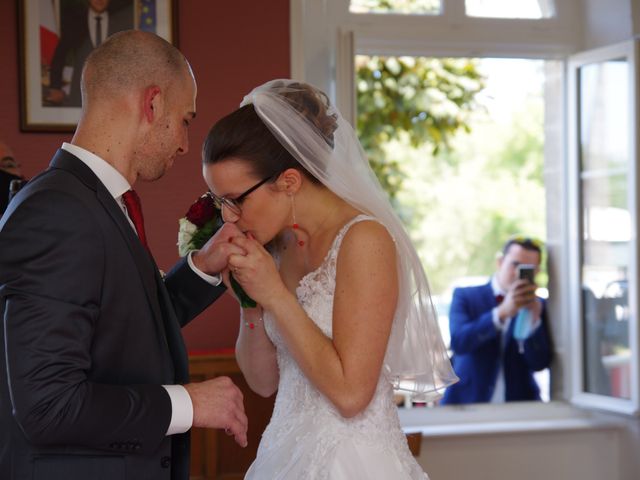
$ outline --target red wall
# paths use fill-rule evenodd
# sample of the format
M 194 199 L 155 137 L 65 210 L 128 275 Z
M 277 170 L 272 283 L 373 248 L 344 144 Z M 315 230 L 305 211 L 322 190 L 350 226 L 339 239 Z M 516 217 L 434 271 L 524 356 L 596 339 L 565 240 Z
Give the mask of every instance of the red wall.
M 273 78 L 286 78 L 289 74 L 289 0 L 236 0 L 227 2 L 204 0 L 184 0 L 178 3 L 179 47 L 190 61 L 198 84 L 197 117 L 190 130 L 190 152 L 179 159 L 166 176 L 158 182 L 135 185 L 144 204 L 145 223 L 152 250 L 161 269 L 168 270 L 178 257 L 176 247 L 177 219 L 184 215 L 188 207 L 206 188 L 201 175 L 200 152 L 202 142 L 211 125 L 218 119 L 238 106 L 244 95 L 255 86 Z M 35 133 L 20 132 L 19 97 L 17 2 L 2 0 L 0 4 L 0 57 L 3 67 L 0 76 L 0 138 L 10 145 L 22 163 L 25 174 L 30 177 L 46 167 L 52 155 L 62 142 L 70 139 L 73 134 Z M 234 345 L 238 327 L 238 309 L 236 301 L 226 295 L 183 330 L 189 350 L 203 350 L 230 347 Z

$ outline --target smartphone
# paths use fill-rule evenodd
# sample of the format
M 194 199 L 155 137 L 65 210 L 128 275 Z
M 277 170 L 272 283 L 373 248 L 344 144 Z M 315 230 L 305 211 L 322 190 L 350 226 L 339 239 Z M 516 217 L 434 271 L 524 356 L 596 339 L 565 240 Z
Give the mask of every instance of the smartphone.
M 531 283 L 534 283 L 534 278 L 535 266 L 530 264 L 521 264 L 517 266 L 518 274 L 518 278 L 527 280 Z

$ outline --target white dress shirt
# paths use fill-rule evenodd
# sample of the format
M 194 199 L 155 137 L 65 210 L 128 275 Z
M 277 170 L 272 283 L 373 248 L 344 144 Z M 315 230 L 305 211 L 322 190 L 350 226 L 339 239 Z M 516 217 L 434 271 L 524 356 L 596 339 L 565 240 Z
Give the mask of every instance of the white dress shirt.
M 126 208 L 121 196 L 132 187 L 118 170 L 98 156 L 80 147 L 64 142 L 61 148 L 72 154 L 85 163 L 105 186 L 109 192 L 120 206 L 135 233 L 136 229 L 126 212 Z M 193 406 L 189 394 L 182 385 L 163 385 L 170 397 L 172 408 L 172 417 L 166 435 L 186 432 L 191 428 L 193 420 Z M 194 272 L 206 281 L 217 287 L 221 282 L 221 276 L 210 276 L 196 268 L 191 258 L 192 251 L 188 258 L 188 263 Z
M 495 306 L 492 311 L 492 318 L 494 325 L 498 331 L 498 335 L 500 335 L 500 351 L 498 365 L 498 372 L 493 395 L 489 403 L 504 403 L 505 399 L 505 382 L 502 361 L 504 350 L 506 333 L 511 322 L 511 318 L 506 319 L 504 323 L 500 321 L 497 310 Z M 503 291 L 498 284 L 495 274 L 491 279 L 491 285 L 494 295 L 494 297 L 499 295 L 506 296 L 506 292 Z
M 498 366 L 498 371 L 495 388 L 490 403 L 504 403 L 506 390 L 503 365 L 503 356 L 507 338 L 507 334 L 512 318 L 506 319 L 504 323 L 500 321 L 498 314 L 498 308 L 494 307 L 492 311 L 492 319 L 500 337 L 500 350 Z M 506 298 L 506 292 L 501 289 L 495 275 L 491 279 L 491 285 L 494 296 L 501 295 Z M 539 315 L 532 323 L 531 334 L 541 325 L 541 323 Z
M 91 41 L 94 48 L 98 45 L 98 40 L 96 37 L 96 17 L 101 17 L 101 36 L 100 43 L 104 42 L 108 35 L 109 15 L 108 10 L 101 13 L 97 13 L 90 8 L 88 10 L 88 20 L 89 32 Z

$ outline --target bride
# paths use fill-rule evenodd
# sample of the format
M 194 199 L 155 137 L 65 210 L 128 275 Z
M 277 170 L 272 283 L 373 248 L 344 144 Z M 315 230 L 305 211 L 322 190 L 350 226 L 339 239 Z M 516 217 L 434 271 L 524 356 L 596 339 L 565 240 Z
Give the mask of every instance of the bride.
M 230 274 L 259 305 L 242 309 L 240 330 L 236 347 L 237 361 L 251 389 L 266 397 L 278 391 L 272 418 L 262 437 L 257 456 L 247 474 L 246 479 L 426 479 L 426 475 L 411 455 L 400 426 L 392 389 L 406 390 L 423 399 L 437 396 L 446 387 L 457 380 L 451 368 L 432 307 L 426 279 L 416 253 L 371 170 L 353 130 L 321 91 L 307 84 L 277 79 L 255 89 L 245 98 L 240 108 L 215 124 L 207 136 L 203 151 L 205 180 L 225 222 L 234 222 L 244 234 L 231 239 L 246 255 L 232 255 L 223 277 L 229 286 Z

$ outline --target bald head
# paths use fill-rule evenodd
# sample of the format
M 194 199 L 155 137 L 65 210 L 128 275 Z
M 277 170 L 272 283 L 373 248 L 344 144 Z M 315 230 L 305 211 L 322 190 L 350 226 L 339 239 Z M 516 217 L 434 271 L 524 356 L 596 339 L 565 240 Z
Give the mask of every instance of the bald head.
M 157 35 L 137 30 L 127 30 L 111 36 L 90 54 L 83 69 L 81 85 L 83 107 L 87 107 L 93 100 L 112 99 L 123 94 L 154 84 L 166 91 L 176 81 L 190 74 L 190 68 L 186 59 L 178 49 Z

